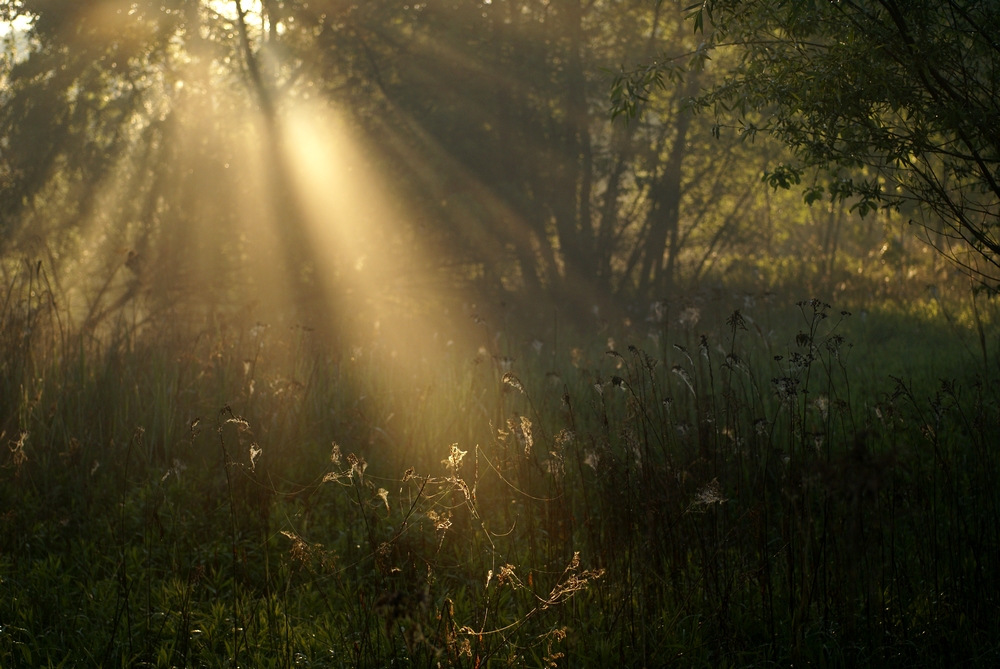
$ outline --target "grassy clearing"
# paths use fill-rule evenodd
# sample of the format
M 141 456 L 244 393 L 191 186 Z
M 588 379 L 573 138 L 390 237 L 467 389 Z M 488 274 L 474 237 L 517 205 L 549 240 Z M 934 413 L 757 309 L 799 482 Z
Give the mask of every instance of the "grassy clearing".
M 480 353 L 455 346 L 429 360 L 406 364 L 372 341 L 339 357 L 301 328 L 265 327 L 243 314 L 191 334 L 119 324 L 99 334 L 76 331 L 59 321 L 53 306 L 27 292 L 8 300 L 3 323 L 2 429 L 7 447 L 0 472 L 0 666 L 731 666 L 813 664 L 822 666 L 995 665 L 999 654 L 1000 541 L 997 379 L 976 357 L 977 330 L 960 321 L 896 312 L 847 315 L 818 301 L 787 306 L 759 300 L 651 311 L 651 322 L 588 336 L 562 335 L 558 346 L 484 324 Z

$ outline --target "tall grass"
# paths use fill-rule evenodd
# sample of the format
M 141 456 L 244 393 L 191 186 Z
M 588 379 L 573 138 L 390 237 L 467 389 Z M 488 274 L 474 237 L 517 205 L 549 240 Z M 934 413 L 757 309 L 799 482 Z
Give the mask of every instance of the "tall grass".
M 12 283 L 2 312 L 0 404 L 4 449 L 0 491 L 0 666 L 737 666 L 815 663 L 823 666 L 994 665 L 998 659 L 998 405 L 994 382 L 985 370 L 931 387 L 885 376 L 876 387 L 856 379 L 855 317 L 815 300 L 786 306 L 657 305 L 648 328 L 584 338 L 560 332 L 559 349 L 515 331 L 499 338 L 487 322 L 479 354 L 456 351 L 408 366 L 372 341 L 348 352 L 329 350 L 308 329 L 268 327 L 243 311 L 195 331 L 138 325 L 123 318 L 86 331 L 75 327 L 58 309 L 37 266 Z

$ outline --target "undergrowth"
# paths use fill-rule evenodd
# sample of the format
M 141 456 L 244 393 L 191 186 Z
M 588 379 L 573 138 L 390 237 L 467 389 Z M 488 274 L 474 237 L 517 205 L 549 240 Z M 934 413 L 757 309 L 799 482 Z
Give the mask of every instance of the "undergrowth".
M 82 331 L 58 310 L 38 269 L 10 285 L 2 315 L 0 552 L 0 666 L 205 667 L 761 666 L 809 663 L 822 666 L 996 666 L 1000 593 L 996 376 L 984 369 L 916 388 L 904 377 L 857 382 L 856 316 L 815 300 L 787 306 L 742 303 L 739 310 L 662 304 L 651 307 L 648 327 L 577 343 L 526 341 L 486 321 L 478 355 L 457 350 L 408 366 L 373 341 L 342 356 L 305 328 L 271 328 L 242 311 L 193 333 L 120 321 Z

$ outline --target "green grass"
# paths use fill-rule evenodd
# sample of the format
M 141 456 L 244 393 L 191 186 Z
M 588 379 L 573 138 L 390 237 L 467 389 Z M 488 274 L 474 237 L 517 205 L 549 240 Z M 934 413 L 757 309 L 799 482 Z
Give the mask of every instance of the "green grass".
M 562 334 L 557 354 L 535 350 L 527 333 L 483 331 L 485 356 L 461 343 L 423 361 L 404 361 L 373 342 L 342 356 L 305 329 L 264 328 L 240 316 L 197 333 L 112 326 L 102 333 L 72 331 L 46 305 L 25 300 L 5 310 L 0 408 L 5 443 L 0 502 L 0 666 L 314 667 L 559 666 L 994 666 L 998 659 L 1000 595 L 996 373 L 983 366 L 976 327 L 957 310 L 950 322 L 932 309 L 876 310 L 844 316 L 822 304 L 739 303 L 741 314 L 723 299 L 700 306 L 698 323 L 686 330 L 677 315 L 591 334 Z

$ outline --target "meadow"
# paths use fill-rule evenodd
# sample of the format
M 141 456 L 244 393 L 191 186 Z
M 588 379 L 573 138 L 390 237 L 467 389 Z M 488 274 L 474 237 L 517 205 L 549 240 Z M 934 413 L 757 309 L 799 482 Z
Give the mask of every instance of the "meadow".
M 89 332 L 67 324 L 37 269 L 21 271 L 7 289 L 2 315 L 0 542 L 0 664 L 4 667 L 479 667 L 994 666 L 1000 658 L 1000 541 L 996 308 L 988 298 L 945 304 L 927 299 L 905 307 L 853 305 L 724 290 L 708 291 L 588 326 L 530 321 L 509 305 L 464 318 L 472 335 L 448 339 L 445 332 L 421 356 L 405 355 L 375 337 L 333 348 L 306 327 L 258 322 L 250 309 L 208 317 L 196 328 L 140 326 L 123 315 Z
M 535 0 L 0 0 L 0 668 L 585 667 L 1000 667 L 1000 62 L 1000 2 Z

